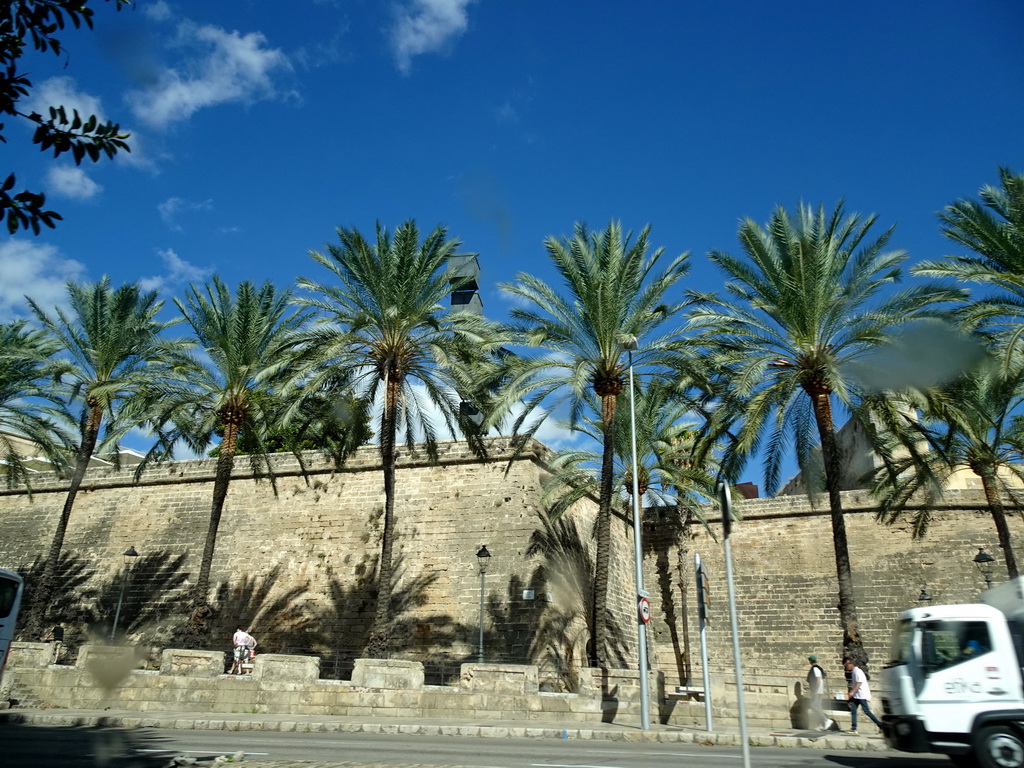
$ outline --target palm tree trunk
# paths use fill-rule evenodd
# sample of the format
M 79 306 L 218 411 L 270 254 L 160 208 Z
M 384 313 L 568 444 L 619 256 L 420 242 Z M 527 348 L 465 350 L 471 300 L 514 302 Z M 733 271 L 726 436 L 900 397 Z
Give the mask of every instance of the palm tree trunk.
M 98 404 L 91 404 L 87 399 L 88 414 L 83 425 L 82 438 L 76 458 L 75 468 L 44 566 L 38 593 L 33 602 L 44 611 L 51 605 L 56 591 L 56 578 L 57 568 L 71 514 L 77 494 L 82 484 L 97 442 L 103 415 L 103 408 Z M 45 624 L 44 617 L 39 614 L 36 619 Z
M 605 394 L 602 398 L 603 448 L 598 515 L 595 534 L 596 542 L 594 586 L 591 635 L 592 639 L 592 662 L 594 666 L 607 667 L 610 661 L 610 650 L 607 645 L 608 631 L 607 599 L 611 542 L 611 506 L 614 475 L 614 438 L 616 407 L 616 396 Z
M 236 452 L 240 426 L 232 421 L 226 421 L 216 469 L 211 510 L 201 563 L 191 601 L 192 608 L 186 632 L 190 644 L 205 645 L 209 638 L 209 618 L 211 610 L 209 603 L 209 587 L 216 542 L 224 505 L 228 491 Z
M 1018 578 L 1018 569 L 1011 543 L 1010 534 L 1004 507 L 1002 503 L 996 478 L 991 469 L 984 469 L 977 473 L 981 479 L 986 498 L 997 532 L 999 546 L 1002 548 L 1009 579 Z
M 387 658 L 390 648 L 390 609 L 393 575 L 394 514 L 395 498 L 395 449 L 397 426 L 397 409 L 400 381 L 396 375 L 390 374 L 386 384 L 385 403 L 382 416 L 381 450 L 385 497 L 385 502 L 378 584 L 373 624 L 367 646 L 367 655 L 371 658 Z
M 838 579 L 840 620 L 843 632 L 843 647 L 844 657 L 852 658 L 861 669 L 866 669 L 868 660 L 859 631 L 859 622 L 853 588 L 848 541 L 840 492 L 841 476 L 840 453 L 836 442 L 829 389 L 811 393 L 814 413 L 821 443 L 826 485 L 828 493 L 833 536 L 834 553 Z

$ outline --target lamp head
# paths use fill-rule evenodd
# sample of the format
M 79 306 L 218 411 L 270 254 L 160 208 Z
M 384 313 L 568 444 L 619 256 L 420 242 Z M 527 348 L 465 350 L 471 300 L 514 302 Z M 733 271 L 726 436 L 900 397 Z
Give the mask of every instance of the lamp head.
M 476 554 L 481 571 L 482 572 L 486 571 L 487 562 L 491 556 L 485 545 L 482 545 Z

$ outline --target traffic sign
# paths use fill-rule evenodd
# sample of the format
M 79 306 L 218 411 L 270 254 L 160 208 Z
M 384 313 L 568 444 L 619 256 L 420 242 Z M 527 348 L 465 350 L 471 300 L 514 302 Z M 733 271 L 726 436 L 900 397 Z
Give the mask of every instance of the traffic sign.
M 650 605 L 648 599 L 645 597 L 641 597 L 638 602 L 638 612 L 640 621 L 645 624 L 649 623 L 650 619 Z

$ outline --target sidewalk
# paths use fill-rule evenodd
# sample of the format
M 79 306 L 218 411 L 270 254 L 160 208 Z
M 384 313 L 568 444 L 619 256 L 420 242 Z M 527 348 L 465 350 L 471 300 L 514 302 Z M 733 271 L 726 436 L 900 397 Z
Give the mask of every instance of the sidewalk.
M 738 724 L 732 722 L 716 726 L 713 733 L 694 727 L 653 724 L 646 733 L 638 727 L 608 723 L 575 723 L 564 725 L 551 720 L 455 720 L 442 718 L 317 716 L 234 713 L 170 713 L 112 710 L 16 709 L 0 711 L 0 721 L 53 726 L 89 726 L 243 731 L 260 730 L 295 732 L 328 732 L 495 738 L 533 738 L 628 741 L 733 746 L 741 745 Z M 849 735 L 836 731 L 824 733 L 791 729 L 747 731 L 751 746 L 853 750 L 879 752 L 890 751 L 879 733 Z M 257 764 L 246 761 L 246 765 L 255 768 Z

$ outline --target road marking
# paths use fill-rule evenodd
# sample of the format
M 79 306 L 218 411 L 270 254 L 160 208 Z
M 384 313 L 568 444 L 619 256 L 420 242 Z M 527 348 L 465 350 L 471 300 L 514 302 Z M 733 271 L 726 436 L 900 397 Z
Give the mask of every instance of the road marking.
M 585 764 L 576 763 L 572 764 L 561 764 L 539 763 L 534 763 L 530 765 L 539 768 L 623 768 L 620 766 L 605 766 Z
M 742 760 L 742 755 L 730 755 L 709 753 L 705 752 L 699 753 L 679 753 L 643 750 L 631 753 L 648 756 L 670 756 L 711 758 Z M 621 754 L 621 752 L 616 750 L 593 750 L 587 750 L 592 753 L 599 754 L 603 753 L 608 754 Z
M 180 753 L 184 754 L 188 753 L 197 754 L 214 754 L 219 750 L 191 750 L 169 749 L 154 749 L 140 748 L 135 750 L 139 752 L 160 753 Z M 250 752 L 246 751 L 244 756 L 269 756 L 270 753 L 262 752 Z

